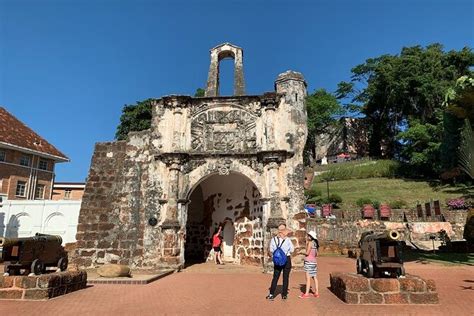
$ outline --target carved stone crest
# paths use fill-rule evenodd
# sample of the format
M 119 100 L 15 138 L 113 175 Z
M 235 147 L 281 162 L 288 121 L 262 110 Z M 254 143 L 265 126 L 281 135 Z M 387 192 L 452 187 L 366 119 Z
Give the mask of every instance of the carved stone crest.
M 191 127 L 191 146 L 194 151 L 205 152 L 243 152 L 256 149 L 256 129 L 255 116 L 246 111 L 239 109 L 223 110 L 225 109 L 215 109 L 200 113 L 192 120 Z

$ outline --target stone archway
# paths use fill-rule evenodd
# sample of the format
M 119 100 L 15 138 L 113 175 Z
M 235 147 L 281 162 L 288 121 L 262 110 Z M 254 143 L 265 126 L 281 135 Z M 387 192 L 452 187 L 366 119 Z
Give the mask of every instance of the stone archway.
M 252 180 L 240 173 L 232 172 L 224 176 L 216 173 L 202 178 L 191 190 L 186 212 L 186 241 L 184 247 L 184 257 L 186 265 L 211 259 L 212 236 L 219 225 L 224 226 L 223 237 L 224 241 L 223 248 L 226 261 L 247 264 L 260 264 L 263 253 L 263 229 L 262 224 L 263 210 L 260 192 Z

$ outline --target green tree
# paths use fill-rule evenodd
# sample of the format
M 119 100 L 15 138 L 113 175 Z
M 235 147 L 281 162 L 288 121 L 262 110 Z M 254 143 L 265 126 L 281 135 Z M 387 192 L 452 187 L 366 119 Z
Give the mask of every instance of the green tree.
M 441 159 L 445 170 L 450 170 L 459 166 L 471 179 L 474 175 L 474 168 L 473 164 L 474 154 L 474 141 L 472 134 L 472 122 L 474 122 L 474 78 L 467 76 L 463 76 L 458 79 L 453 87 L 449 88 L 445 96 L 444 136 L 441 148 Z
M 343 115 L 344 111 L 343 108 L 334 95 L 328 92 L 324 89 L 319 89 L 312 94 L 308 95 L 306 99 L 307 118 L 308 136 L 305 148 L 305 160 L 307 164 L 312 159 L 316 159 L 315 146 L 316 138 L 327 131 L 328 127 L 336 125 L 338 121 L 337 116 Z
M 469 69 L 474 63 L 474 54 L 471 49 L 466 47 L 459 51 L 453 51 L 445 52 L 441 44 L 433 44 L 424 48 L 420 46 L 404 47 L 398 55 L 383 55 L 379 57 L 367 59 L 365 63 L 358 65 L 352 69 L 352 78 L 350 82 L 341 82 L 338 86 L 337 97 L 343 99 L 349 99 L 350 105 L 354 108 L 365 114 L 370 125 L 369 132 L 369 150 L 371 156 L 392 158 L 402 151 L 406 154 L 412 153 L 416 156 L 405 157 L 410 161 L 426 161 L 416 150 L 400 148 L 406 145 L 410 146 L 416 144 L 417 149 L 427 154 L 432 152 L 436 147 L 434 143 L 441 143 L 440 139 L 431 142 L 422 140 L 420 142 L 412 137 L 427 135 L 421 130 L 428 131 L 436 129 L 436 137 L 442 137 L 437 126 L 443 122 L 443 117 L 440 113 L 447 89 L 454 85 L 455 80 L 461 76 L 471 74 Z M 403 130 L 404 134 L 399 135 Z M 413 126 L 414 130 L 410 131 Z
M 122 114 L 120 119 L 120 123 L 117 129 L 115 136 L 117 140 L 122 140 L 127 139 L 128 133 L 132 131 L 141 131 L 147 129 L 151 127 L 152 113 L 152 107 L 155 100 L 153 99 L 148 99 L 143 101 L 139 101 L 134 105 L 124 105 L 122 110 Z
M 201 88 L 197 88 L 199 89 L 196 89 L 196 91 L 194 95 L 194 97 L 204 97 L 205 95 L 205 90 Z
M 465 119 L 464 127 L 461 133 L 461 143 L 459 151 L 459 164 L 462 170 L 472 179 L 474 179 L 474 135 L 470 121 L 467 119 Z

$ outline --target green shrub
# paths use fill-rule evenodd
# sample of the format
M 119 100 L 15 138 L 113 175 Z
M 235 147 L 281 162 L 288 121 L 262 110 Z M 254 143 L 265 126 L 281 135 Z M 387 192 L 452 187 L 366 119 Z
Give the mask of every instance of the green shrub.
M 406 201 L 402 200 L 393 200 L 395 201 L 391 201 L 388 203 L 391 208 L 394 209 L 401 209 L 405 208 L 408 204 Z
M 321 196 L 322 194 L 322 192 L 321 191 L 314 188 L 309 188 L 311 189 L 305 190 L 305 195 L 311 197 L 317 196 Z
M 308 198 L 306 202 L 310 204 L 322 204 L 323 202 L 323 201 L 322 197 L 318 196 L 316 196 Z
M 343 202 L 342 197 L 337 194 L 331 194 L 329 197 L 329 202 L 333 204 L 338 204 Z
M 379 209 L 380 207 L 380 201 L 376 200 L 372 200 L 372 204 L 375 209 Z
M 380 206 L 380 201 L 376 200 L 373 200 L 369 198 L 360 198 L 356 201 L 356 205 L 360 207 L 362 207 L 367 204 L 369 204 L 373 206 L 374 208 L 378 209 Z
M 372 200 L 369 198 L 358 198 L 360 199 L 356 200 L 356 205 L 360 207 L 362 207 L 366 204 L 372 204 Z

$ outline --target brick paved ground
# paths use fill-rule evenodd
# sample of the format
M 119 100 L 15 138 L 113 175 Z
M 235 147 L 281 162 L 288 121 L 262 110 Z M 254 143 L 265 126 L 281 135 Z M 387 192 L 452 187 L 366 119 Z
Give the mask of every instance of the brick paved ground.
M 190 314 L 214 314 L 279 315 L 333 315 L 339 313 L 355 315 L 369 314 L 378 315 L 474 315 L 474 266 L 462 266 L 448 267 L 432 264 L 406 263 L 407 273 L 417 274 L 423 277 L 435 279 L 439 290 L 440 304 L 433 306 L 428 305 L 420 306 L 353 306 L 344 304 L 327 289 L 329 285 L 329 271 L 354 271 L 354 260 L 340 257 L 321 257 L 319 263 L 320 297 L 303 300 L 297 297 L 300 293 L 300 284 L 304 282 L 304 275 L 301 271 L 292 273 L 290 281 L 290 292 L 288 301 L 282 301 L 279 296 L 274 302 L 269 302 L 264 299 L 271 279 L 271 275 L 261 273 L 259 269 L 245 269 L 230 266 L 220 267 L 213 265 L 193 266 L 183 272 L 177 273 L 147 285 L 98 285 L 48 301 L 40 302 L 0 301 L 0 315 L 133 315 Z

